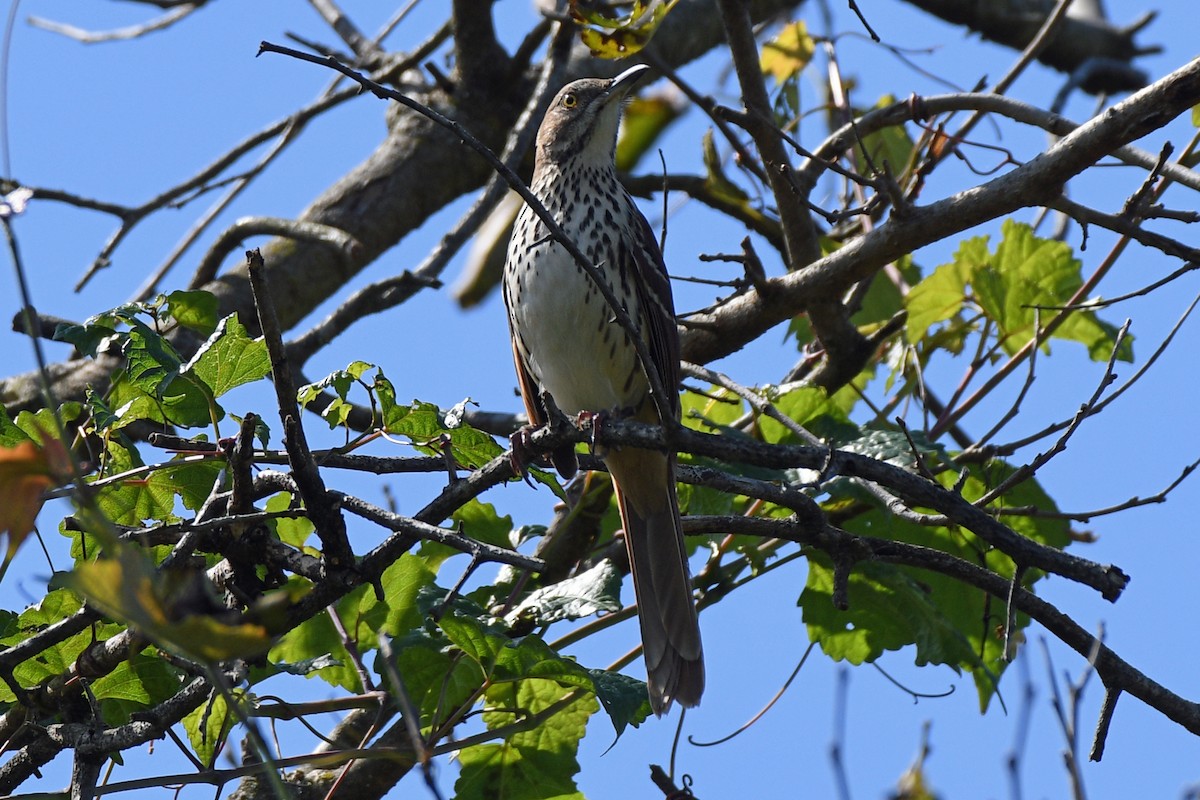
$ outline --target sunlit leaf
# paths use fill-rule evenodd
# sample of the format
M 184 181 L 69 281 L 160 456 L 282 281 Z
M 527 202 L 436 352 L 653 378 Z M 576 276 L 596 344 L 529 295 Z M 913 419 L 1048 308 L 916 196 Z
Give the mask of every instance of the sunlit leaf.
M 445 714 L 468 701 L 484 683 L 484 674 L 478 663 L 469 659 L 458 657 L 448 647 L 448 642 L 439 630 L 434 633 L 418 628 L 396 639 L 392 648 L 395 655 L 395 667 L 403 682 L 406 693 L 413 704 L 420 710 L 422 727 L 430 726 L 436 713 Z M 375 670 L 386 676 L 387 670 Z
M 0 447 L 12 447 L 23 442 L 30 441 L 30 436 L 16 424 L 13 421 L 9 416 L 4 406 L 0 403 Z
M 410 406 L 394 406 L 384 417 L 385 429 L 390 433 L 408 437 L 420 451 L 430 454 L 440 455 L 448 444 L 451 453 L 457 463 L 469 468 L 479 467 L 501 454 L 503 450 L 490 435 L 466 425 L 452 428 L 445 425 L 443 412 L 432 404 L 415 400 Z
M 576 619 L 604 612 L 612 613 L 621 610 L 620 593 L 622 576 L 610 559 L 603 559 L 592 568 L 557 583 L 536 590 L 504 616 L 511 624 L 528 612 L 534 614 L 539 625 L 567 619 Z
M 236 717 L 229 708 L 224 695 L 214 692 L 207 701 L 185 716 L 182 722 L 192 747 L 202 764 L 209 766 L 213 764 L 220 749 L 225 742 L 226 737 L 236 721 Z M 234 689 L 233 694 L 238 697 L 243 693 L 241 689 Z
M 315 529 L 313 523 L 306 517 L 298 517 L 290 518 L 280 517 L 268 521 L 267 525 L 279 538 L 284 543 L 297 548 L 303 546 Z M 291 508 L 293 504 L 293 496 L 286 492 L 280 492 L 269 498 L 266 503 L 265 510 L 269 512 L 279 512 Z
M 618 141 L 616 155 L 616 164 L 619 171 L 627 172 L 633 169 L 645 153 L 651 150 L 667 127 L 684 113 L 685 108 L 667 96 L 639 97 L 632 99 L 626 107 L 622 119 L 621 134 Z
M 220 397 L 237 386 L 259 380 L 270 374 L 271 367 L 266 345 L 262 338 L 252 339 L 234 314 L 221 319 L 212 334 L 183 369 L 183 373 L 192 373 L 210 388 L 214 397 Z
M 206 291 L 196 291 L 176 290 L 165 296 L 166 310 L 179 324 L 207 336 L 213 333 L 217 325 L 218 301 L 215 295 Z
M 582 0 L 570 0 L 570 14 L 581 26 L 580 38 L 595 56 L 606 59 L 618 59 L 627 57 L 636 53 L 646 46 L 667 14 L 679 0 L 633 0 L 629 14 L 619 18 L 610 17 Z
M 832 568 L 825 556 L 814 556 L 800 605 L 811 637 L 832 657 L 858 663 L 873 661 L 884 652 L 915 644 L 915 662 L 944 664 L 972 673 L 983 710 L 997 693 L 997 681 L 1010 663 L 1003 654 L 1004 607 L 983 592 L 951 577 L 932 572 L 871 562 L 858 563 L 849 576 L 849 610 L 840 612 L 832 607 Z M 870 503 L 873 507 L 846 520 L 843 526 L 852 533 L 929 547 L 982 566 L 1006 578 L 1012 576 L 1016 565 L 1000 551 L 986 546 L 967 530 L 910 523 L 879 506 L 878 501 L 847 482 L 828 485 L 834 496 Z M 1063 549 L 1070 541 L 1067 521 L 1049 516 L 1004 518 L 1018 533 L 1047 546 Z M 975 501 L 1013 472 L 1010 466 L 994 463 L 985 467 L 975 467 L 959 489 L 965 499 Z M 1057 508 L 1035 481 L 1025 481 L 1008 492 L 1003 499 L 1004 505 L 1036 507 L 1051 513 Z M 1044 576 L 1034 569 L 1024 572 L 1023 585 L 1030 587 Z M 1025 615 L 1017 614 L 1014 621 L 1016 641 L 1029 621 Z M 955 471 L 947 471 L 940 478 L 945 485 L 960 480 Z
M 928 595 L 928 590 L 896 566 L 871 562 L 860 564 L 851 572 L 848 589 L 849 610 L 838 611 L 831 600 L 834 586 L 832 564 L 822 555 L 809 558 L 809 576 L 799 602 L 804 611 L 803 617 L 811 636 L 831 658 L 857 664 L 876 660 L 883 652 L 914 644 L 916 665 L 945 664 L 957 670 L 964 664 L 981 664 L 965 635 L 954 627 Z
M 228 624 L 206 614 L 185 613 L 176 601 L 180 587 L 180 576 L 159 573 L 147 557 L 135 547 L 126 545 L 116 548 L 116 553 L 111 557 L 78 565 L 74 571 L 64 576 L 63 582 L 108 616 L 131 625 L 157 645 L 203 662 L 214 663 L 235 657 L 251 656 L 265 651 L 271 642 L 265 628 L 255 624 Z M 208 580 L 199 574 L 196 580 Z
M 856 171 L 865 175 L 881 172 L 886 168 L 893 178 L 900 180 L 914 164 L 916 153 L 916 144 L 903 125 L 885 127 L 862 137 L 861 146 L 855 148 Z M 891 107 L 895 102 L 895 98 L 885 94 L 873 108 L 877 109 Z
M 486 744 L 465 748 L 459 753 L 462 769 L 454 787 L 456 800 L 515 800 L 527 798 L 555 798 L 561 800 L 584 800 L 573 781 L 580 768 L 576 756 L 588 720 L 598 707 L 595 697 L 588 692 L 568 702 L 566 706 L 530 730 L 512 733 L 499 744 Z M 523 718 L 543 711 L 566 698 L 567 690 L 550 681 L 525 680 L 518 682 L 491 686 L 487 692 L 487 700 L 495 710 L 484 714 L 484 721 L 491 730 L 519 722 Z
M 271 648 L 268 654 L 268 661 L 272 663 L 291 663 L 318 662 L 322 665 L 304 674 L 306 678 L 319 678 L 332 686 L 339 687 L 351 692 L 361 692 L 362 686 L 352 657 L 346 649 L 341 634 L 326 614 L 320 614 L 306 620 L 287 631 Z M 364 591 L 358 590 L 349 596 L 360 597 Z
M 181 677 L 156 650 L 138 652 L 123 661 L 111 672 L 96 679 L 89 684 L 90 692 L 99 700 L 118 699 L 144 708 L 164 701 L 180 689 Z
M 129 333 L 129 343 L 126 351 L 127 363 L 126 372 L 134 386 L 151 396 L 161 397 L 163 392 L 178 375 L 183 362 L 180 356 L 163 336 L 142 323 L 137 323 Z
M 764 75 L 771 75 L 779 85 L 795 76 L 804 69 L 811 60 L 815 52 L 815 42 L 808 32 L 804 21 L 797 21 L 785 25 L 776 37 L 763 45 L 760 58 L 760 65 Z
M 1003 350 L 1011 355 L 1026 345 L 1034 333 L 1035 321 L 1045 326 L 1059 307 L 1069 301 L 1082 285 L 1081 264 L 1066 243 L 1037 237 L 1028 225 L 1006 219 L 1002 226 L 1002 239 L 993 252 L 988 249 L 989 236 L 974 237 L 961 243 L 951 263 L 941 266 L 912 289 L 905 301 L 909 314 L 907 337 L 912 344 L 927 338 L 931 327 L 947 321 L 952 328 L 967 302 L 975 304 L 995 326 Z M 1094 360 L 1107 360 L 1116 342 L 1116 327 L 1101 321 L 1093 311 L 1075 309 L 1054 332 L 1052 337 L 1082 342 Z M 1132 360 L 1132 337 L 1126 337 L 1116 355 L 1122 361 Z
M 118 332 L 116 328 L 110 325 L 97 322 L 80 325 L 69 323 L 61 323 L 57 326 L 53 335 L 53 340 L 66 342 L 75 346 L 81 354 L 95 357 L 100 349 L 111 343 L 118 344 L 128 338 L 128 334 L 124 332 Z

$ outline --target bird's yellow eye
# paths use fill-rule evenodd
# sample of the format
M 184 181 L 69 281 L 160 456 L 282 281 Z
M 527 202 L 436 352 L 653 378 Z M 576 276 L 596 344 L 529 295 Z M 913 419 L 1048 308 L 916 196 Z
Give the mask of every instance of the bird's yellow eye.
M 561 103 L 564 108 L 571 109 L 578 105 L 578 97 L 573 93 L 568 93 L 563 96 Z

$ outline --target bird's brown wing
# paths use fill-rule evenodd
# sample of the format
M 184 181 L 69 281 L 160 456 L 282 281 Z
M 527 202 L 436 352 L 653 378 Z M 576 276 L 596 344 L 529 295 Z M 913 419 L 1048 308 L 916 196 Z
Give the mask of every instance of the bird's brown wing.
M 632 570 L 647 671 L 648 691 L 655 715 L 665 714 L 674 700 L 687 708 L 699 704 L 705 681 L 702 648 L 675 488 L 675 454 L 626 447 L 612 450 L 604 460 L 613 476 Z M 646 370 L 653 370 L 666 395 L 666 408 L 677 419 L 681 410 L 678 389 L 680 377 L 679 344 L 671 289 L 661 252 L 650 226 L 630 201 L 636 228 L 634 242 L 625 256 L 635 272 L 641 333 L 648 346 L 650 361 Z M 644 403 L 635 416 L 645 421 L 658 421 L 659 413 L 652 403 Z
M 678 419 L 680 411 L 678 389 L 680 381 L 680 347 L 669 278 L 658 243 L 649 224 L 629 199 L 636 225 L 635 245 L 630 253 L 638 279 L 634 281 L 643 318 L 641 322 L 652 362 L 647 368 L 654 370 L 666 394 L 667 405 Z

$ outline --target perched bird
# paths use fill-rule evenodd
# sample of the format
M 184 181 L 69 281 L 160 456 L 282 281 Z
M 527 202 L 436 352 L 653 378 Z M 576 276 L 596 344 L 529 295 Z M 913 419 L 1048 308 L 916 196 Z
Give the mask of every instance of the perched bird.
M 564 86 L 551 103 L 537 134 L 532 192 L 602 276 L 620 302 L 650 354 L 650 363 L 641 365 L 633 343 L 589 275 L 550 233 L 527 204 L 520 209 L 508 248 L 503 287 L 519 384 L 531 424 L 544 425 L 550 417 L 546 396 L 562 413 L 613 412 L 651 423 L 661 422 L 644 369 L 652 371 L 668 395 L 666 405 L 678 419 L 679 345 L 669 279 L 652 229 L 617 179 L 614 157 L 622 101 L 648 68 L 637 65 L 612 79 L 581 79 Z M 676 495 L 673 454 L 622 446 L 602 453 L 616 491 L 633 578 L 648 678 L 648 692 L 655 715 L 663 715 L 675 700 L 685 707 L 697 706 L 705 685 L 702 649 Z M 550 455 L 559 472 L 569 478 L 577 468 L 573 450 L 567 449 Z

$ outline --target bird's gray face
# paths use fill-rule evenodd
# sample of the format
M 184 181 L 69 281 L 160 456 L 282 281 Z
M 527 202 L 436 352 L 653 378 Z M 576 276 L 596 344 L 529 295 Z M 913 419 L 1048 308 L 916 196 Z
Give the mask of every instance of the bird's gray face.
M 590 159 L 611 161 L 621 112 L 621 102 L 646 71 L 647 67 L 640 65 L 630 69 L 613 79 L 586 78 L 572 82 L 559 91 L 547 111 L 537 136 L 538 158 L 561 164 L 583 153 Z

